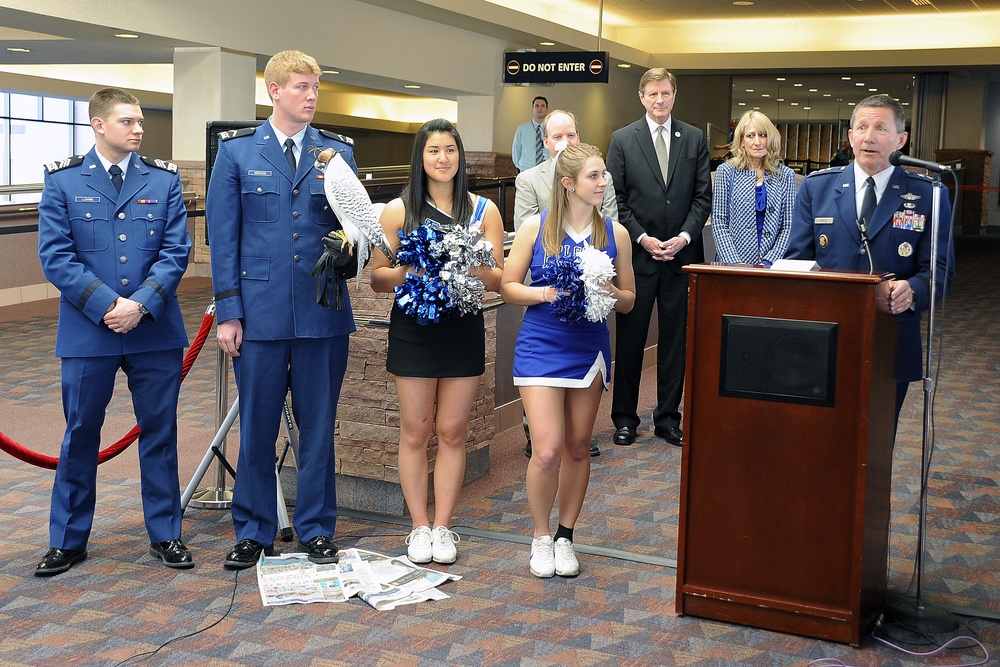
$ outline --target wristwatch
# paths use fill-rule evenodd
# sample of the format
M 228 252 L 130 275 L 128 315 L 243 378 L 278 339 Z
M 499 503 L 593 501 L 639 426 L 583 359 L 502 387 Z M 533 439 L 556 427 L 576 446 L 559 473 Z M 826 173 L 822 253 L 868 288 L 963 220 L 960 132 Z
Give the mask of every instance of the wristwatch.
M 140 303 L 138 303 L 138 309 L 140 313 L 141 316 L 143 317 L 149 314 L 149 311 L 144 304 Z

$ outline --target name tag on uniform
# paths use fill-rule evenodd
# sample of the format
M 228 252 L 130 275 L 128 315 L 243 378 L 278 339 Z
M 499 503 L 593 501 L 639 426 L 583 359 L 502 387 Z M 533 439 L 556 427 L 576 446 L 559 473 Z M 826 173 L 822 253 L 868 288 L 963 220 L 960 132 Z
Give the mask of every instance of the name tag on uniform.
M 833 224 L 835 218 L 831 217 L 816 217 L 814 220 L 814 224 L 818 225 Z
M 257 170 L 248 170 L 247 176 L 272 176 L 273 171 Z
M 96 196 L 78 196 L 74 198 L 75 203 L 101 203 L 101 198 Z

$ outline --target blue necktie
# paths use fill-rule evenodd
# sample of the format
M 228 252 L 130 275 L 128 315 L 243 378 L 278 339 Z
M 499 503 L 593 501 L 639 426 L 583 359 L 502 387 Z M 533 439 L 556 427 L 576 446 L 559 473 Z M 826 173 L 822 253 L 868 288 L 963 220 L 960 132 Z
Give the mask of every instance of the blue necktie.
M 867 188 L 863 196 L 862 204 L 859 218 L 864 227 L 864 231 L 866 231 L 871 222 L 877 203 L 875 188 L 875 181 L 870 175 L 866 180 Z
M 287 138 L 284 143 L 286 159 L 293 175 L 295 174 L 297 167 L 293 151 L 294 145 L 293 139 Z
M 123 183 L 123 173 L 121 169 L 118 165 L 112 165 L 109 169 L 109 173 L 111 177 L 111 181 L 116 189 L 116 191 L 120 193 Z
M 546 153 L 543 140 L 541 128 L 539 125 L 535 125 L 536 135 L 536 146 L 535 163 L 536 165 L 542 163 L 546 158 Z

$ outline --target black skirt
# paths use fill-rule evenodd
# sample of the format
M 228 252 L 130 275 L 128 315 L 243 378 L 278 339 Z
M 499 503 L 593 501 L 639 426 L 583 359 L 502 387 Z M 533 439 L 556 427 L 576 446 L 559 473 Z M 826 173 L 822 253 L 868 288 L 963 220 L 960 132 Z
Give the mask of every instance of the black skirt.
M 386 369 L 393 375 L 405 377 L 443 378 L 452 377 L 475 377 L 485 373 L 485 331 L 484 318 L 481 312 L 425 325 L 418 324 L 415 318 L 402 312 L 398 305 L 394 304 L 390 316 Z

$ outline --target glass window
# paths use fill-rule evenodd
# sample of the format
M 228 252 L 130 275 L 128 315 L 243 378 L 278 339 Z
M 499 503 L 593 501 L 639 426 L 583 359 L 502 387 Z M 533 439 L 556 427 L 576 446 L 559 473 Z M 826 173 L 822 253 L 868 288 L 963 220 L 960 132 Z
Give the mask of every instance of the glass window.
M 95 142 L 94 132 L 90 125 L 74 125 L 74 145 L 72 151 L 73 155 L 84 154 L 89 151 Z
M 10 136 L 10 181 L 14 184 L 34 184 L 43 182 L 43 171 L 45 163 L 65 158 L 72 153 L 72 126 L 64 124 L 56 124 L 37 121 L 26 121 L 12 120 Z M 35 202 L 39 200 L 40 192 L 22 195 L 17 195 L 11 200 L 15 203 Z
M 89 113 L 89 100 L 74 100 L 74 121 L 77 123 L 89 124 L 90 120 Z
M 72 122 L 72 101 L 64 98 L 46 97 L 43 100 L 43 120 L 61 122 Z
M 94 135 L 89 123 L 88 100 L 43 96 L 0 90 L 0 185 L 26 185 L 42 183 L 45 163 L 88 151 L 94 143 Z M 0 204 L 13 203 L 33 203 L 39 201 L 40 193 L 0 196 Z
M 29 120 L 38 120 L 40 116 L 41 97 L 40 96 L 10 93 L 10 117 Z

